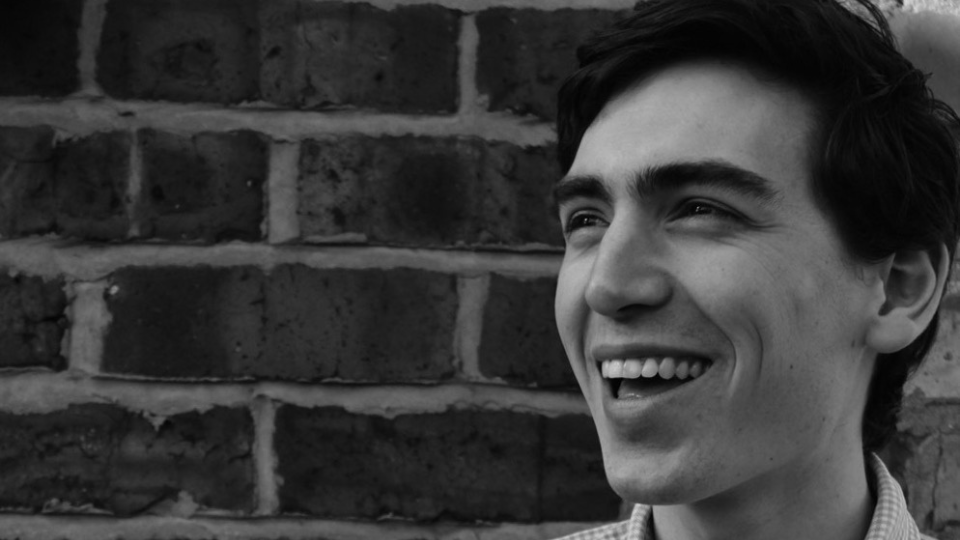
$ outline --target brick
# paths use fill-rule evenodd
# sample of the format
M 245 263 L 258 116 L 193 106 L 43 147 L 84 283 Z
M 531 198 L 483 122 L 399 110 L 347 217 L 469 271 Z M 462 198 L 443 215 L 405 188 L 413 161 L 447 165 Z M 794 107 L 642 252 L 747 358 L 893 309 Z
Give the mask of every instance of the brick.
M 517 114 L 529 114 L 552 121 L 556 115 L 556 92 L 563 80 L 577 68 L 576 49 L 591 33 L 612 23 L 626 12 L 563 9 L 546 12 L 535 9 L 494 8 L 480 12 L 476 21 L 480 36 L 477 65 L 477 85 L 480 92 L 488 97 L 490 111 L 510 111 Z
M 950 15 L 933 11 L 909 11 L 904 10 L 896 13 L 890 20 L 891 27 L 897 38 L 897 42 L 902 53 L 920 70 L 931 75 L 927 83 L 936 96 L 947 103 L 956 110 L 960 109 L 960 36 L 960 14 Z
M 367 4 L 343 2 L 316 2 L 308 0 L 276 0 L 264 3 L 261 12 L 262 50 L 261 92 L 265 100 L 287 106 L 310 109 L 353 107 L 392 112 L 453 112 L 457 105 L 457 74 L 459 13 L 437 6 L 399 6 L 389 11 L 379 9 Z
M 409 269 L 379 270 L 318 270 L 299 265 L 278 267 L 271 275 L 267 287 L 264 359 L 259 365 L 258 374 L 272 378 L 317 380 L 335 378 L 353 381 L 387 382 L 435 381 L 453 376 L 453 340 L 458 302 L 456 276 Z
M 597 431 L 591 417 L 579 415 L 566 415 L 556 418 L 544 420 L 544 446 L 542 462 L 541 503 L 541 519 L 545 521 L 612 521 L 618 517 L 621 500 L 611 489 L 606 478 Z
M 52 232 L 55 226 L 56 208 L 54 191 L 53 130 L 44 126 L 32 127 L 0 127 L 0 204 L 0 238 L 7 238 Z
M 484 412 L 464 411 L 438 414 L 402 415 L 392 419 L 354 414 L 331 408 L 307 409 L 284 405 L 277 413 L 275 443 L 278 460 L 278 475 L 282 478 L 279 493 L 281 511 L 328 517 L 354 517 L 373 518 L 389 515 L 424 520 L 447 519 L 531 522 L 538 520 L 537 507 L 539 444 L 539 420 L 537 416 L 504 412 Z
M 471 138 L 384 137 L 348 136 L 338 139 L 306 141 L 303 145 L 300 166 L 300 205 L 298 211 L 302 233 L 305 237 L 360 233 L 371 243 L 426 246 L 445 245 L 508 245 L 539 244 L 562 245 L 562 237 L 551 209 L 551 189 L 559 175 L 552 148 L 525 148 Z
M 914 395 L 905 400 L 896 436 L 884 453 L 884 459 L 903 488 L 911 513 L 922 529 L 939 537 L 948 525 L 960 521 L 960 400 L 930 400 Z
M 3 271 L 0 275 L 0 368 L 33 367 L 45 367 L 61 370 L 65 363 L 60 347 L 67 321 L 64 312 L 66 305 L 63 280 L 47 280 L 34 276 L 12 276 Z
M 200 267 L 123 268 L 112 275 L 105 301 L 113 320 L 105 337 L 102 370 L 109 373 L 171 378 L 227 378 L 240 376 L 260 359 L 261 336 L 262 273 L 253 267 L 220 268 Z
M 215 407 L 203 413 L 191 412 L 168 417 L 158 429 L 141 416 L 111 405 L 87 404 L 49 413 L 18 415 L 0 412 L 0 457 L 5 465 L 0 471 L 0 506 L 26 508 L 37 511 L 55 500 L 75 506 L 87 505 L 119 515 L 132 515 L 145 512 L 184 492 L 199 504 L 214 509 L 250 512 L 254 505 L 254 470 L 251 456 L 253 428 L 249 413 L 244 410 Z
M 143 171 L 142 206 L 139 213 L 142 236 L 174 240 L 201 240 L 207 242 L 234 240 L 256 241 L 262 238 L 261 225 L 263 218 L 263 187 L 267 174 L 269 149 L 266 141 L 260 135 L 247 131 L 228 133 L 203 133 L 192 136 L 181 136 L 149 129 L 139 132 L 139 143 L 142 153 Z
M 108 5 L 97 60 L 97 80 L 104 90 L 113 97 L 123 99 L 165 100 L 179 102 L 193 101 L 231 103 L 258 99 L 258 55 L 259 31 L 256 0 L 111 0 Z
M 943 433 L 940 443 L 941 453 L 936 475 L 936 486 L 934 492 L 934 497 L 936 504 L 934 511 L 934 522 L 939 525 L 951 522 L 960 523 L 960 429 L 953 433 Z M 960 412 L 959 406 L 956 412 Z
M 96 134 L 86 138 L 63 142 L 58 145 L 55 152 L 55 172 L 58 228 L 64 235 L 96 240 L 125 239 L 130 225 L 126 210 L 127 181 L 129 174 L 130 136 L 126 133 L 117 132 Z
M 0 18 L 0 61 L 0 95 L 36 95 L 52 97 L 66 95 L 75 91 L 79 84 L 77 64 L 79 53 L 78 36 L 83 0 L 48 0 L 41 2 L 30 0 L 6 0 L 3 5 L 4 16 Z
M 332 379 L 371 382 L 437 381 L 453 375 L 453 337 L 458 303 L 455 276 L 412 270 L 319 270 L 300 265 L 286 265 L 275 268 L 268 277 L 257 268 L 163 267 L 122 269 L 112 275 L 105 303 L 113 319 L 106 337 L 102 369 L 105 373 L 179 379 L 188 378 L 299 380 L 312 381 Z
M 488 297 L 484 310 L 481 342 L 479 351 L 480 371 L 485 377 L 499 377 L 512 384 L 546 387 L 576 387 L 577 383 L 562 346 L 556 327 L 553 310 L 556 278 L 546 278 L 525 280 L 494 274 L 490 278 Z

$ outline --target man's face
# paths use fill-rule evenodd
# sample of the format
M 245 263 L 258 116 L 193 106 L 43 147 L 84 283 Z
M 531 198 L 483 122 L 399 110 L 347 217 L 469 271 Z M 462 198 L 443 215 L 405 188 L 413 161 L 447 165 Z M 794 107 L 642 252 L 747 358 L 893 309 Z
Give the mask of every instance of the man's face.
M 556 296 L 556 316 L 561 339 L 598 428 L 608 479 L 624 499 L 652 504 L 686 503 L 795 481 L 838 453 L 860 452 L 860 422 L 874 355 L 862 343 L 870 313 L 877 310 L 878 273 L 850 258 L 824 214 L 815 206 L 810 189 L 811 104 L 799 93 L 757 78 L 747 68 L 713 61 L 697 61 L 660 70 L 611 100 L 583 137 L 572 168 L 556 190 L 567 243 Z

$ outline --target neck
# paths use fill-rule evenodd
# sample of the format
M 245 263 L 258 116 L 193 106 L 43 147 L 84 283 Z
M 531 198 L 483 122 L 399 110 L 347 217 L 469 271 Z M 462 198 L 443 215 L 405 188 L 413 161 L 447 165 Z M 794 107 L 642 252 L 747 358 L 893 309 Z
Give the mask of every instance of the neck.
M 819 540 L 825 538 L 840 540 L 864 540 L 872 517 L 874 502 L 868 486 L 864 456 L 859 447 L 855 451 L 839 456 L 810 455 L 797 462 L 788 463 L 757 478 L 749 484 L 691 504 L 653 507 L 653 524 L 657 540 L 763 540 L 774 538 L 781 540 Z

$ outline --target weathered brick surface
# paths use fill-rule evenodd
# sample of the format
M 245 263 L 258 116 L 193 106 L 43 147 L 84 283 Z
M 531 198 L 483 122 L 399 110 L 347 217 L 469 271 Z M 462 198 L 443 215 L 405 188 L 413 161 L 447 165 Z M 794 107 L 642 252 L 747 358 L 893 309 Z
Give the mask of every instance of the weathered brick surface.
M 98 54 L 98 82 L 112 97 L 185 102 L 194 101 L 231 103 L 258 98 L 258 57 L 259 31 L 256 0 L 111 0 L 108 6 Z
M 455 276 L 409 269 L 381 270 L 315 270 L 299 264 L 277 268 L 271 275 L 266 288 L 265 337 L 264 358 L 257 372 L 262 376 L 302 379 L 338 378 L 353 381 L 435 381 L 453 375 L 453 336 L 458 303 Z
M 78 88 L 78 34 L 83 0 L 49 0 L 41 2 L 30 0 L 5 0 L 3 4 L 4 15 L 0 19 L 0 77 L 0 95 L 24 95 L 63 96 L 71 93 Z
M 505 143 L 487 142 L 472 138 L 382 137 L 351 136 L 338 139 L 306 141 L 303 145 L 300 166 L 300 231 L 306 236 L 326 236 L 347 233 L 363 233 L 371 243 L 419 245 L 518 245 L 532 243 L 563 244 L 551 207 L 550 191 L 559 174 L 554 161 L 552 148 L 522 148 Z
M 548 387 L 564 386 L 576 387 L 577 383 L 562 347 L 556 327 L 553 308 L 556 285 L 556 278 L 520 279 L 494 274 L 490 278 L 488 297 L 484 310 L 481 342 L 479 352 L 481 373 L 488 377 L 498 377 L 515 384 Z
M 476 18 L 480 36 L 477 69 L 477 83 L 480 93 L 488 96 L 490 111 L 511 111 L 518 114 L 531 114 L 544 119 L 553 120 L 556 114 L 556 91 L 561 82 L 577 67 L 575 52 L 577 46 L 591 33 L 610 24 L 624 13 L 614 11 L 561 9 L 547 12 L 531 9 L 494 8 L 480 12 Z
M 261 270 L 250 267 L 217 268 L 204 267 L 124 268 L 111 276 L 106 302 L 113 319 L 105 340 L 102 368 L 105 372 L 174 378 L 236 377 L 256 365 L 261 353 L 261 306 L 263 302 Z
M 544 426 L 543 440 L 540 518 L 545 521 L 578 521 L 613 520 L 618 517 L 620 499 L 611 489 L 606 479 L 596 427 L 589 416 L 567 415 L 556 418 L 543 420 Z
M 96 134 L 86 138 L 63 142 L 57 146 L 55 153 L 55 176 L 58 213 L 58 228 L 64 235 L 101 240 L 126 238 L 129 227 L 129 221 L 126 210 L 126 198 L 131 138 L 129 134 L 117 132 Z
M 393 419 L 352 414 L 329 408 L 311 410 L 285 406 L 278 411 L 276 445 L 279 460 L 278 473 L 283 480 L 280 490 L 281 511 L 286 512 L 304 512 L 320 516 L 373 518 L 390 514 L 423 520 L 439 519 L 535 521 L 537 517 L 539 426 L 536 416 L 501 412 L 452 412 L 441 414 L 403 415 Z
M 139 212 L 142 235 L 174 240 L 201 240 L 209 242 L 239 239 L 253 241 L 262 238 L 261 225 L 263 218 L 263 185 L 266 180 L 269 150 L 266 140 L 260 135 L 247 131 L 228 133 L 203 133 L 187 137 L 147 129 L 138 133 L 143 163 L 142 207 Z
M 453 335 L 457 309 L 456 277 L 450 275 L 412 270 L 318 270 L 299 265 L 277 267 L 266 277 L 260 269 L 248 267 L 127 268 L 113 274 L 106 301 L 113 320 L 106 337 L 103 370 L 108 373 L 141 375 L 168 378 L 255 378 L 293 380 L 319 380 L 332 378 L 369 382 L 433 381 L 453 375 Z
M 359 107 L 394 112 L 453 112 L 457 104 L 457 43 L 459 31 L 459 16 L 456 12 L 437 6 L 403 6 L 387 11 L 366 4 L 339 2 L 319 2 L 304 0 L 275 0 L 262 3 L 262 56 L 261 91 L 264 99 L 283 105 L 301 108 Z
M 897 37 L 900 50 L 912 63 L 925 73 L 930 73 L 928 85 L 937 97 L 946 102 L 956 110 L 960 110 L 960 37 L 960 16 L 953 16 L 933 11 L 906 11 L 898 14 L 890 19 L 891 27 Z
M 349 413 L 337 408 L 308 409 L 285 405 L 278 410 L 275 441 L 278 460 L 281 511 L 333 517 L 375 517 L 391 515 L 423 520 L 446 519 L 534 522 L 548 519 L 567 520 L 599 520 L 615 518 L 620 501 L 605 483 L 596 433 L 588 416 L 547 419 L 537 415 L 488 411 L 452 411 L 436 414 L 403 415 L 390 419 Z
M 51 413 L 19 415 L 0 412 L 0 460 L 5 464 L 0 470 L 0 506 L 39 509 L 55 500 L 75 506 L 87 505 L 121 515 L 139 514 L 169 499 L 175 499 L 182 490 L 199 504 L 210 508 L 249 512 L 254 506 L 254 473 L 251 455 L 253 430 L 251 417 L 246 410 L 217 407 L 203 413 L 186 413 L 170 417 L 157 429 L 141 416 L 110 405 L 86 404 Z
M 3 270 L 0 274 L 0 368 L 38 366 L 60 369 L 65 364 L 60 350 L 61 342 L 67 322 L 64 313 L 66 302 L 63 280 L 47 280 L 33 276 L 11 276 Z
M 0 195 L 0 239 L 53 231 L 56 218 L 56 208 L 54 194 L 53 129 L 42 127 L 0 127 Z
M 898 434 L 883 456 L 903 487 L 911 512 L 923 530 L 940 538 L 949 532 L 948 526 L 960 524 L 960 400 L 930 400 L 912 396 L 906 400 L 898 428 Z

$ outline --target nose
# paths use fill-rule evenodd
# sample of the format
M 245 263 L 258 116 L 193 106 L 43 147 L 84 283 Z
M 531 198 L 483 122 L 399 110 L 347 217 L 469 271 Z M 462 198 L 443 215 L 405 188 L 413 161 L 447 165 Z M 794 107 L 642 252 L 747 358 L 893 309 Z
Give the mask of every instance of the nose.
M 655 234 L 632 223 L 619 223 L 615 221 L 607 230 L 597 249 L 585 293 L 585 299 L 589 307 L 599 314 L 614 318 L 622 318 L 636 312 L 660 307 L 668 303 L 673 293 L 673 280 L 665 265 L 664 248 L 656 239 Z

